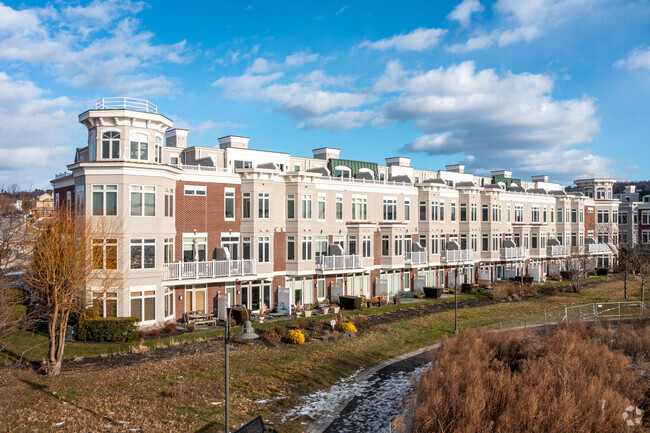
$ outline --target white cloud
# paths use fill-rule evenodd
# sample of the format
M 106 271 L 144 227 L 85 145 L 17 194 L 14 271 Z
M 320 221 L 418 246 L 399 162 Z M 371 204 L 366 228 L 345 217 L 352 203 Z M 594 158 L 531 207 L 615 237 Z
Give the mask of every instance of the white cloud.
M 67 144 L 76 131 L 75 115 L 71 111 L 72 101 L 65 97 L 49 98 L 45 96 L 45 92 L 30 81 L 14 79 L 4 72 L 0 72 L 0 134 L 3 138 L 0 142 L 0 183 L 19 183 L 23 186 L 48 187 L 50 179 L 55 170 L 63 170 L 66 164 L 73 156 L 74 149 Z
M 481 12 L 484 10 L 484 6 L 477 0 L 464 0 L 456 6 L 448 16 L 449 19 L 454 20 L 459 22 L 461 26 L 466 27 L 470 26 L 471 14 Z
M 197 121 L 193 120 L 186 120 L 178 116 L 171 116 L 175 119 L 174 121 L 175 127 L 187 129 L 192 133 L 204 134 L 205 133 L 217 129 L 222 130 L 226 130 L 243 127 L 244 125 L 239 123 L 230 121 L 216 122 L 212 120 Z
M 390 50 L 392 49 L 400 51 L 423 51 L 436 46 L 447 31 L 443 29 L 433 28 L 418 28 L 409 33 L 397 35 L 384 39 L 372 42 L 370 41 L 363 41 L 358 47 L 365 47 L 380 50 Z
M 173 81 L 158 73 L 151 75 L 148 71 L 151 66 L 166 63 L 186 63 L 190 57 L 184 41 L 169 45 L 160 45 L 153 43 L 153 34 L 142 29 L 139 21 L 126 15 L 136 13 L 144 7 L 143 3 L 124 0 L 114 0 L 100 1 L 96 0 L 88 6 L 65 7 L 59 10 L 53 8 L 16 10 L 0 4 L 0 60 L 20 61 L 35 65 L 50 67 L 55 72 L 57 79 L 74 87 L 92 87 L 104 89 L 112 93 L 129 91 L 131 96 L 153 96 L 173 91 Z
M 326 60 L 317 53 L 311 53 L 307 51 L 298 51 L 286 56 L 284 61 L 282 63 L 271 61 L 261 57 L 257 58 L 253 61 L 253 64 L 246 69 L 246 73 L 250 74 L 259 73 L 267 73 L 273 71 L 277 71 L 300 66 L 320 60 Z
M 584 167 L 597 168 L 607 164 L 609 160 L 577 150 L 573 146 L 590 141 L 599 131 L 599 119 L 595 117 L 594 101 L 585 97 L 578 99 L 556 100 L 552 97 L 553 81 L 550 76 L 537 74 L 514 74 L 509 72 L 499 75 L 493 69 L 477 70 L 473 62 L 465 62 L 458 65 L 419 72 L 397 70 L 395 64 L 388 64 L 385 74 L 390 77 L 399 76 L 398 80 L 391 79 L 391 91 L 400 91 L 400 95 L 382 105 L 386 121 L 410 122 L 424 134 L 404 147 L 408 151 L 450 155 L 460 153 L 475 156 L 474 166 L 485 167 L 491 164 L 516 167 L 534 163 L 538 168 L 547 167 L 549 172 L 569 171 L 574 164 L 558 160 L 558 155 L 572 156 L 583 162 Z
M 497 0 L 493 6 L 494 15 L 502 19 L 504 25 L 489 32 L 479 30 L 470 36 L 465 43 L 453 44 L 448 49 L 452 52 L 465 52 L 497 46 L 504 46 L 524 41 L 529 42 L 543 35 L 548 31 L 557 27 L 568 21 L 584 15 L 597 6 L 603 0 L 532 0 L 528 1 L 514 0 Z
M 630 52 L 625 59 L 619 60 L 613 65 L 618 68 L 633 69 L 650 69 L 650 47 L 644 47 L 635 49 Z

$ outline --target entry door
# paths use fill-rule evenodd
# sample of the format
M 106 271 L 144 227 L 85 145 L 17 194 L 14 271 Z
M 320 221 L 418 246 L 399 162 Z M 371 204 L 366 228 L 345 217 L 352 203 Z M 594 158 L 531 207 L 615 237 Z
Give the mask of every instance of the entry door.
M 206 312 L 206 289 L 192 289 L 190 290 L 186 290 L 185 296 L 186 306 L 186 312 L 195 311 L 201 311 Z
M 250 291 L 251 289 L 251 298 L 250 296 L 251 301 L 250 306 L 247 307 L 251 309 L 252 310 L 259 310 L 260 305 L 261 293 L 261 286 L 259 285 L 252 285 Z

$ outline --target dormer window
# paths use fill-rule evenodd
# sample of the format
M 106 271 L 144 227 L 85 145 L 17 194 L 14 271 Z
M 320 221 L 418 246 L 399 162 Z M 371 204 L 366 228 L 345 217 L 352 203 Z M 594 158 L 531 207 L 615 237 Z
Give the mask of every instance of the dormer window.
M 108 131 L 102 133 L 102 159 L 119 159 L 119 153 L 120 133 L 116 131 Z
M 135 133 L 131 135 L 130 144 L 130 159 L 137 160 L 148 161 L 148 138 L 145 134 Z
M 596 199 L 606 199 L 605 191 L 606 191 L 604 187 L 598 187 L 596 193 Z
M 336 177 L 351 178 L 351 170 L 349 167 L 343 166 L 337 166 L 334 171 L 334 176 Z

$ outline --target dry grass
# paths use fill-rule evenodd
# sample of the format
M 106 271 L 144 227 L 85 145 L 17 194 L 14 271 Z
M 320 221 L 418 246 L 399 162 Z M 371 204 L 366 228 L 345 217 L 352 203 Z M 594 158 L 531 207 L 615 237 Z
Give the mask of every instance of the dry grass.
M 499 281 L 492 284 L 492 294 L 493 298 L 499 300 L 503 300 L 510 297 L 520 296 L 521 292 L 521 284 L 513 281 Z
M 433 366 L 417 383 L 414 409 L 394 425 L 406 427 L 420 433 L 447 432 L 492 432 L 507 433 L 523 432 L 628 432 L 621 416 L 629 404 L 645 404 L 646 394 L 650 388 L 649 381 L 630 368 L 631 360 L 626 353 L 645 361 L 650 350 L 650 342 L 643 328 L 628 326 L 617 329 L 595 326 L 582 326 L 556 331 L 545 337 L 522 333 L 492 333 L 484 331 L 471 331 L 455 339 L 444 341 L 440 349 L 433 354 Z

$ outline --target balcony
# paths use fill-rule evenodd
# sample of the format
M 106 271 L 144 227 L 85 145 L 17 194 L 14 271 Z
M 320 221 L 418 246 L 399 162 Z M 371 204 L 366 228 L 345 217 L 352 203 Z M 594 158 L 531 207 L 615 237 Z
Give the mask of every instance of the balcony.
M 586 250 L 588 254 L 609 253 L 612 251 L 608 244 L 602 243 L 595 243 L 591 244 L 586 244 Z
M 523 259 L 526 257 L 526 253 L 525 248 L 521 247 L 507 247 L 505 248 L 501 248 L 500 255 L 501 259 L 506 260 L 510 260 Z
M 421 251 L 417 252 L 413 251 L 414 252 L 405 252 L 405 263 L 412 265 L 419 265 L 428 263 L 428 256 L 426 251 Z
M 256 275 L 256 260 L 250 259 L 248 260 L 200 261 L 190 262 L 185 262 L 167 263 L 163 265 L 163 281 L 178 280 L 189 280 L 205 278 L 213 278 L 235 276 Z
M 102 98 L 96 102 L 96 109 L 99 110 L 122 109 L 141 111 L 151 113 L 157 113 L 157 106 L 148 100 L 128 97 L 111 97 L 107 98 Z
M 361 255 L 330 255 L 328 256 L 317 256 L 315 262 L 317 270 L 324 271 L 338 270 L 355 269 L 359 269 L 363 267 L 363 261 Z
M 441 260 L 448 263 L 452 262 L 473 261 L 473 255 L 474 251 L 470 249 L 461 249 L 451 250 L 447 249 L 447 250 L 442 251 Z
M 550 256 L 566 256 L 570 254 L 570 246 L 566 245 L 552 245 L 547 246 L 547 255 Z

